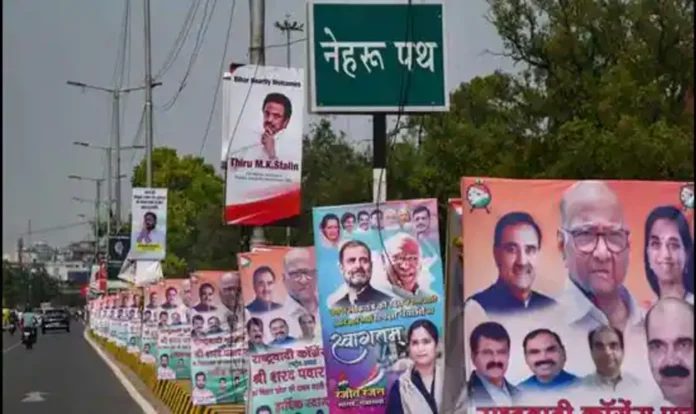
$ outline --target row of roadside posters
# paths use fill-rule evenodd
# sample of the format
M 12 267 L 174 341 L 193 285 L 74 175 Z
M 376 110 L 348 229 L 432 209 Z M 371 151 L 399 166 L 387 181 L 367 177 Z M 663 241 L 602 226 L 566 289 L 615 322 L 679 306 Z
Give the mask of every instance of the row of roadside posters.
M 99 300 L 95 331 L 139 355 L 143 362 L 157 364 L 159 379 L 189 379 L 192 383 L 194 405 L 246 402 L 249 413 L 437 413 L 484 412 L 512 406 L 522 411 L 624 410 L 676 412 L 693 412 L 693 268 L 693 183 L 673 182 L 535 180 L 463 177 L 460 198 L 449 205 L 445 253 L 441 251 L 436 199 L 313 208 L 314 246 L 302 248 L 272 247 L 239 254 L 237 271 L 198 271 L 185 280 L 166 280 L 140 291 Z M 232 65 L 223 78 L 222 160 L 226 173 L 226 224 L 265 225 L 300 214 L 304 74 L 301 69 Z M 166 251 L 166 189 L 134 189 L 133 214 L 134 259 L 162 260 Z
M 93 329 L 157 365 L 160 378 L 191 378 L 196 405 L 245 401 L 250 413 L 437 413 L 487 412 L 513 406 L 521 412 L 639 412 L 693 413 L 693 283 L 693 183 L 671 182 L 528 180 L 464 177 L 461 183 L 462 198 L 450 201 L 447 225 L 445 267 L 442 261 L 436 200 L 416 200 L 313 208 L 315 246 L 306 248 L 270 247 L 238 255 L 238 271 L 200 271 L 185 280 L 167 280 L 146 290 L 142 331 L 127 323 L 137 319 L 139 293 L 105 298 L 93 305 L 102 307 Z

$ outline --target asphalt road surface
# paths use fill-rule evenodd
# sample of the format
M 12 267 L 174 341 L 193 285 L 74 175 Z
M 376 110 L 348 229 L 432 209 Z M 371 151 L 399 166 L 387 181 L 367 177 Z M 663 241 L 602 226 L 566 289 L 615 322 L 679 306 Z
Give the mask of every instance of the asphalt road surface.
M 19 344 L 19 335 L 10 336 L 8 332 L 3 332 L 2 349 L 3 389 L 2 400 L 3 412 L 26 414 L 66 413 L 77 414 L 138 414 L 144 411 L 136 404 L 110 369 L 83 336 L 84 326 L 81 322 L 72 322 L 70 334 L 61 331 L 49 332 L 45 335 L 39 334 L 38 341 L 32 351 Z

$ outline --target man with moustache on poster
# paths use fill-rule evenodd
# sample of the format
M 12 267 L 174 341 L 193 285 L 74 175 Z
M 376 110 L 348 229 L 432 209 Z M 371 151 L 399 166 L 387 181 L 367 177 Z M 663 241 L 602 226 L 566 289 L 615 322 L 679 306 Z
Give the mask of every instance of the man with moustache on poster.
M 528 332 L 523 341 L 523 348 L 526 362 L 533 375 L 516 385 L 521 391 L 535 393 L 549 391 L 557 392 L 579 384 L 579 378 L 564 370 L 566 359 L 566 350 L 558 334 L 548 329 L 541 328 Z
M 217 307 L 213 305 L 213 297 L 215 293 L 215 289 L 212 284 L 208 283 L 203 283 L 199 289 L 199 303 L 193 307 L 193 310 L 200 313 L 217 311 Z
M 339 268 L 342 273 L 348 293 L 347 293 L 330 306 L 341 308 L 353 306 L 358 306 L 375 305 L 381 302 L 388 301 L 392 298 L 371 286 L 370 282 L 372 277 L 373 263 L 371 256 L 371 252 L 367 245 L 361 241 L 355 240 L 351 240 L 344 243 L 339 250 Z
M 541 247 L 542 235 L 540 228 L 530 214 L 522 212 L 509 212 L 499 219 L 494 230 L 493 254 L 498 271 L 498 277 L 495 283 L 484 290 L 473 295 L 467 300 L 465 312 L 478 305 L 489 315 L 535 311 L 555 304 L 554 300 L 532 289 L 535 280 L 539 252 Z
M 251 354 L 270 351 L 273 348 L 268 345 L 263 342 L 264 335 L 264 327 L 263 322 L 260 318 L 252 317 L 247 320 L 246 327 L 248 339 L 248 352 Z
M 666 298 L 658 301 L 647 314 L 645 320 L 649 363 L 653 376 L 661 391 L 662 395 L 661 401 L 656 401 L 653 405 L 657 407 L 663 406 L 691 407 L 693 413 L 694 397 L 694 307 L 687 302 L 676 298 Z
M 370 214 L 366 211 L 362 210 L 357 213 L 358 228 L 356 229 L 356 233 L 365 233 L 369 231 L 370 229 Z
M 516 402 L 520 391 L 505 379 L 509 361 L 510 351 L 510 336 L 504 327 L 496 322 L 483 322 L 474 328 L 469 339 L 472 361 L 475 369 L 470 375 L 467 387 L 469 402 L 473 406 L 470 412 L 476 412 L 476 408 L 491 407 L 506 407 L 511 406 Z
M 177 307 L 176 302 L 176 298 L 178 294 L 178 293 L 177 289 L 173 287 L 170 287 L 166 289 L 165 296 L 165 301 L 160 308 L 164 309 L 169 310 L 173 309 Z

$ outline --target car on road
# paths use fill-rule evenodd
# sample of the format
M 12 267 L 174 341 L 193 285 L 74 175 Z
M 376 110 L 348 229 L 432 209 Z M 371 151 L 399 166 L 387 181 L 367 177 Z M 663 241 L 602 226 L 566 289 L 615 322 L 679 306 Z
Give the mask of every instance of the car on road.
M 66 332 L 70 332 L 70 315 L 67 310 L 61 309 L 48 309 L 43 312 L 41 323 L 41 329 L 44 334 L 49 330 L 65 330 Z

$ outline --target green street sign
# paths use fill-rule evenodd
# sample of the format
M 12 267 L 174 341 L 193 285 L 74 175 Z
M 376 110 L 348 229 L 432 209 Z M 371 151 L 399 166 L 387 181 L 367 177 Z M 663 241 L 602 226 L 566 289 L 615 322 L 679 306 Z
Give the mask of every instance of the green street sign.
M 310 113 L 370 113 L 433 112 L 447 111 L 449 107 L 449 96 L 446 84 L 446 50 L 444 16 L 444 6 L 441 0 L 308 0 L 308 20 Z

